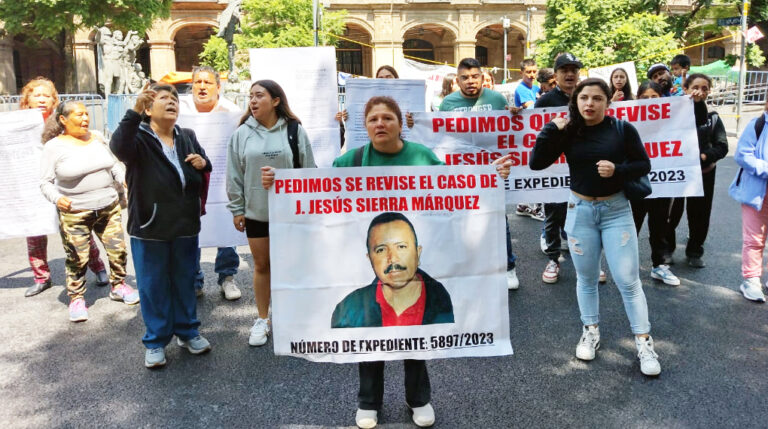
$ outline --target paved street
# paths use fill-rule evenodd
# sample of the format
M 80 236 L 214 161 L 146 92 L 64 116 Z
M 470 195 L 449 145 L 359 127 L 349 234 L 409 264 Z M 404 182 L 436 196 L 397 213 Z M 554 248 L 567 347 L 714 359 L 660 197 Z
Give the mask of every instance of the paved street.
M 641 233 L 641 275 L 648 300 L 653 334 L 663 374 L 654 380 L 640 375 L 634 344 L 618 291 L 612 283 L 601 287 L 601 347 L 595 362 L 579 362 L 573 354 L 581 329 L 575 295 L 575 272 L 570 262 L 564 263 L 560 283 L 545 286 L 539 279 L 547 259 L 539 249 L 538 238 L 542 222 L 510 215 L 521 289 L 509 292 L 510 326 L 515 355 L 509 357 L 437 360 L 429 363 L 437 422 L 439 428 L 544 427 L 677 427 L 681 428 L 766 427 L 765 405 L 768 394 L 768 306 L 745 301 L 738 289 L 740 278 L 740 208 L 726 193 L 737 168 L 731 156 L 718 164 L 715 205 L 705 258 L 708 268 L 697 270 L 683 265 L 687 223 L 681 222 L 673 270 L 683 281 L 679 287 L 668 287 L 650 279 L 650 254 L 645 227 Z M 75 325 L 67 320 L 63 254 L 58 236 L 50 236 L 49 248 L 54 287 L 33 298 L 22 297 L 31 280 L 24 239 L 0 241 L 0 374 L 0 421 L 13 428 L 70 427 L 308 428 L 353 426 L 356 406 L 357 365 L 315 364 L 300 359 L 274 356 L 271 341 L 263 348 L 248 347 L 247 336 L 255 311 L 252 289 L 244 286 L 242 300 L 226 302 L 218 291 L 213 270 L 214 250 L 203 251 L 203 267 L 206 273 L 205 297 L 198 302 L 203 333 L 215 347 L 211 353 L 197 358 L 170 344 L 167 368 L 153 372 L 143 368 L 142 323 L 139 309 L 108 300 L 108 289 L 96 287 L 91 273 L 86 298 L 91 319 Z M 412 427 L 404 402 L 401 364 L 387 365 L 385 405 L 380 417 L 381 428 Z M 236 281 L 243 286 L 249 285 L 252 271 L 247 248 L 240 247 L 243 262 Z

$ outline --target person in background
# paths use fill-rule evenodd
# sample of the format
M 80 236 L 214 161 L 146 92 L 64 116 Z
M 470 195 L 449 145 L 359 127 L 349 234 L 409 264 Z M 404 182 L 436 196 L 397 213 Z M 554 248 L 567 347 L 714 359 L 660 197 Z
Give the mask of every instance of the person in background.
M 565 230 L 569 237 L 570 255 L 577 273 L 577 297 L 582 325 L 582 335 L 576 347 L 576 358 L 585 361 L 593 361 L 600 344 L 599 291 L 598 287 L 601 255 L 603 250 L 622 298 L 638 352 L 641 373 L 647 376 L 657 376 L 661 369 L 651 336 L 647 302 L 639 275 L 638 244 L 630 207 L 623 190 L 626 182 L 648 174 L 652 165 L 634 125 L 605 115 L 610 102 L 611 93 L 607 84 L 600 78 L 591 78 L 578 83 L 569 102 L 569 119 L 558 117 L 544 127 L 537 137 L 530 164 L 532 170 L 541 170 L 549 166 L 565 153 L 571 179 Z
M 674 77 L 672 89 L 671 91 L 672 95 L 684 95 L 685 91 L 683 85 L 688 75 L 691 65 L 691 60 L 687 55 L 681 54 L 677 54 L 670 62 L 671 71 Z
M 763 267 L 763 255 L 768 235 L 768 205 L 765 198 L 768 185 L 768 151 L 765 127 L 765 123 L 768 118 L 768 96 L 762 114 L 748 123 L 739 139 L 734 158 L 740 169 L 729 188 L 729 195 L 741 204 L 742 224 L 742 273 L 743 281 L 739 287 L 743 295 L 748 300 L 764 303 L 766 299 L 761 282 Z
M 275 168 L 316 168 L 309 139 L 299 120 L 290 108 L 284 90 L 273 80 L 258 80 L 252 84 L 250 91 L 249 111 L 242 118 L 239 126 L 228 143 L 227 172 L 227 193 L 230 202 L 227 206 L 233 216 L 234 227 L 239 231 L 246 233 L 254 262 L 253 285 L 258 314 L 250 330 L 249 345 L 258 346 L 265 345 L 271 332 L 269 307 L 271 298 L 270 279 L 270 251 L 268 193 L 266 189 L 260 186 L 263 170 Z M 295 154 L 289 139 L 295 138 Z M 295 126 L 295 135 L 291 135 L 291 126 Z M 273 255 L 280 258 L 286 255 Z
M 665 64 L 661 63 L 655 63 L 647 70 L 647 78 L 655 82 L 661 86 L 663 91 L 661 96 L 665 97 L 675 95 L 671 93 L 673 82 L 673 78 Z
M 180 101 L 180 115 L 195 113 L 226 112 L 242 112 L 240 108 L 230 101 L 220 95 L 221 86 L 219 73 L 209 66 L 194 67 L 192 74 L 192 97 L 191 104 L 188 97 L 183 97 Z M 235 247 L 218 247 L 214 265 L 214 271 L 218 276 L 218 283 L 226 300 L 236 300 L 241 297 L 241 293 L 234 279 L 239 267 L 240 260 Z M 203 296 L 204 274 L 200 266 L 200 249 L 198 249 L 198 256 L 196 266 L 196 296 Z
M 36 77 L 28 82 L 22 89 L 20 100 L 20 109 L 37 109 L 41 111 L 45 122 L 59 104 L 58 94 L 52 81 L 43 77 Z M 51 274 L 47 259 L 47 252 L 48 236 L 42 236 L 26 237 L 29 264 L 34 276 L 34 283 L 25 290 L 25 297 L 34 296 L 51 287 Z M 105 266 L 101 260 L 99 251 L 92 237 L 89 241 L 89 254 L 87 265 L 97 276 L 97 285 L 102 286 L 109 284 L 109 279 Z
M 483 81 L 482 85 L 484 89 L 485 88 L 493 90 L 495 86 L 495 80 L 493 74 L 487 69 L 483 69 Z
M 689 74 L 683 86 L 687 95 L 693 99 L 700 155 L 704 196 L 696 197 L 674 198 L 669 216 L 669 223 L 666 235 L 667 253 L 670 259 L 676 247 L 676 228 L 681 220 L 684 209 L 687 215 L 689 231 L 689 236 L 685 251 L 688 265 L 695 268 L 704 268 L 705 264 L 702 259 L 704 252 L 704 243 L 708 234 L 714 192 L 716 172 L 716 163 L 727 155 L 728 149 L 728 144 L 726 132 L 723 122 L 717 113 L 708 111 L 706 102 L 712 82 L 708 76 L 699 73 Z
M 533 108 L 535 102 L 539 95 L 539 86 L 534 83 L 538 71 L 536 63 L 534 59 L 526 59 L 521 62 L 522 78 L 516 87 L 514 95 L 514 107 L 524 109 Z M 539 203 L 521 203 L 516 206 L 515 214 L 522 216 L 528 216 L 536 220 L 543 221 L 545 218 L 543 204 Z
M 671 206 L 671 198 L 649 198 L 638 200 L 629 200 L 637 233 L 639 234 L 647 213 L 648 219 L 649 245 L 650 243 L 652 268 L 650 274 L 651 278 L 671 286 L 678 286 L 680 282 L 679 278 L 673 274 L 670 268 L 669 261 L 665 256 L 667 252 L 666 235 L 668 227 L 668 217 Z M 663 93 L 662 87 L 654 81 L 646 81 L 638 88 L 637 99 L 654 99 L 661 98 Z
M 340 124 L 340 134 L 342 153 L 346 152 L 345 143 L 346 139 L 345 134 L 345 121 L 348 120 L 348 114 L 347 109 L 343 109 L 343 110 L 335 114 L 335 118 Z M 377 69 L 375 76 L 376 79 L 399 79 L 399 75 L 394 67 L 387 65 L 383 65 Z
M 632 89 L 627 72 L 622 68 L 616 68 L 611 72 L 609 82 L 610 80 L 610 88 L 612 95 L 611 101 L 618 101 L 633 100 L 634 96 L 632 92 Z
M 543 68 L 538 71 L 536 79 L 539 85 L 539 97 L 543 95 L 556 87 L 556 80 L 553 68 Z
M 443 78 L 441 91 L 433 100 L 431 106 L 432 111 L 439 111 L 439 107 L 445 97 L 458 90 L 458 86 L 456 82 L 456 73 L 449 73 Z
M 473 58 L 465 58 L 460 61 L 457 67 L 457 79 L 459 90 L 445 97 L 443 101 L 439 107 L 440 111 L 479 111 L 508 110 L 507 99 L 500 93 L 482 86 L 483 77 L 482 68 L 478 60 Z M 514 290 L 519 288 L 519 280 L 516 273 L 516 264 L 517 256 L 512 252 L 511 237 L 508 221 L 505 215 L 506 231 L 507 271 L 507 279 L 508 289 Z M 409 116 L 407 126 L 413 126 Z
M 104 137 L 99 133 L 89 130 L 89 117 L 85 106 L 80 102 L 67 101 L 60 104 L 48 119 L 42 139 L 45 143 L 41 161 L 41 175 L 40 188 L 45 198 L 57 207 L 61 239 L 66 254 L 67 292 L 70 299 L 69 310 L 69 320 L 75 322 L 87 321 L 88 314 L 84 297 L 86 267 L 88 263 L 92 233 L 96 233 L 105 248 L 110 265 L 110 299 L 132 305 L 139 303 L 139 294 L 132 288 L 125 284 L 127 253 L 123 235 L 121 209 L 115 184 L 122 186 L 125 180 L 125 170 L 116 160 L 105 143 Z
M 197 257 L 201 210 L 201 193 L 205 172 L 211 172 L 211 164 L 197 140 L 194 131 L 176 126 L 179 108 L 178 93 L 171 85 L 147 85 L 138 96 L 134 107 L 126 112 L 112 136 L 110 146 L 117 158 L 125 163 L 129 202 L 128 231 L 131 237 L 131 248 L 141 302 L 141 312 L 145 326 L 145 333 L 142 340 L 146 348 L 144 364 L 148 369 L 166 365 L 165 347 L 176 335 L 178 347 L 186 348 L 194 356 L 210 351 L 212 346 L 199 332 L 200 322 L 197 317 L 197 302 L 195 294 L 195 261 Z

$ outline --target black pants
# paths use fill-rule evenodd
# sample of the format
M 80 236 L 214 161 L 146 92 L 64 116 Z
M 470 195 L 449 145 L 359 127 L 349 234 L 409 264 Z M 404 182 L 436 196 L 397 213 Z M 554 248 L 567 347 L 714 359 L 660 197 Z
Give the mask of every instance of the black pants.
M 653 268 L 663 264 L 664 257 L 668 252 L 669 247 L 667 242 L 666 235 L 668 231 L 668 220 L 672 203 L 672 198 L 655 198 L 653 199 L 634 200 L 630 201 L 637 233 L 641 230 L 646 215 L 647 213 L 648 219 L 649 241 L 651 249 L 651 256 Z
M 567 210 L 567 203 L 544 203 L 545 216 L 544 233 L 547 246 L 546 253 L 550 260 L 558 262 L 561 252 L 560 248 L 561 244 L 561 231 L 564 227 Z
M 675 231 L 682 217 L 684 207 L 686 211 L 689 228 L 689 236 L 686 248 L 686 256 L 698 258 L 702 257 L 704 253 L 703 245 L 708 235 L 715 183 L 716 167 L 710 171 L 702 174 L 704 197 L 697 197 L 675 198 L 673 202 L 669 218 L 669 223 L 666 235 L 667 246 L 667 250 L 670 255 L 673 253 L 676 247 L 676 240 Z
M 379 410 L 382 406 L 384 390 L 384 361 L 377 361 L 373 362 L 359 362 L 359 369 L 360 387 L 358 396 L 359 408 L 366 410 Z M 431 389 L 425 361 L 421 360 L 404 360 L 406 402 L 412 408 L 424 406 L 430 402 L 431 394 Z

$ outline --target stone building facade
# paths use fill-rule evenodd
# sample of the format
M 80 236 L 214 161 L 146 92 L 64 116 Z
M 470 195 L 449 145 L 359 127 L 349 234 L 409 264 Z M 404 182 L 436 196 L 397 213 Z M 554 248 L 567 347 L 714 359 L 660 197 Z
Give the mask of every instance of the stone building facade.
M 504 36 L 506 32 L 508 68 L 518 68 L 521 60 L 535 52 L 535 41 L 542 38 L 546 0 L 320 0 L 330 10 L 348 10 L 347 29 L 337 48 L 338 70 L 371 77 L 378 67 L 388 64 L 398 68 L 404 56 L 440 63 L 454 64 L 464 57 L 477 57 L 485 66 L 502 68 L 504 61 Z M 170 71 L 191 71 L 205 42 L 214 32 L 219 15 L 230 0 L 175 0 L 170 18 L 157 20 L 144 36 L 145 44 L 138 53 L 138 60 L 149 76 L 157 80 Z M 51 42 L 44 42 L 35 48 L 29 48 L 19 36 L 7 35 L 0 39 L 0 94 L 16 94 L 28 79 L 40 75 L 50 77 L 63 92 L 63 61 L 51 46 Z M 77 93 L 94 93 L 97 88 L 95 29 L 76 32 L 74 47 L 76 67 Z M 738 35 L 724 30 L 722 34 L 713 34 L 712 38 L 730 34 L 732 38 L 704 48 L 695 48 L 685 51 L 697 66 L 703 57 L 706 64 L 721 55 L 738 52 Z M 670 0 L 668 4 L 673 12 L 690 9 L 690 0 Z M 505 29 L 502 24 L 503 17 L 509 19 L 509 27 Z M 503 77 L 500 69 L 494 74 L 498 82 Z M 509 77 L 516 78 L 517 74 L 511 73 Z

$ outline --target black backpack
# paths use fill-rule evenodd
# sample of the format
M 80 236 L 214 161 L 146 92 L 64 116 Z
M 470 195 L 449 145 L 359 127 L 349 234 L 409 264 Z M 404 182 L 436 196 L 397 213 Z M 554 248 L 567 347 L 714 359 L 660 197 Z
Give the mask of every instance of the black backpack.
M 293 168 L 301 168 L 298 145 L 298 128 L 299 122 L 293 119 L 288 121 L 287 131 L 289 144 L 292 152 L 293 158 Z
M 755 135 L 756 133 L 756 138 L 759 139 L 765 124 L 765 115 L 761 114 L 758 118 L 754 125 Z

